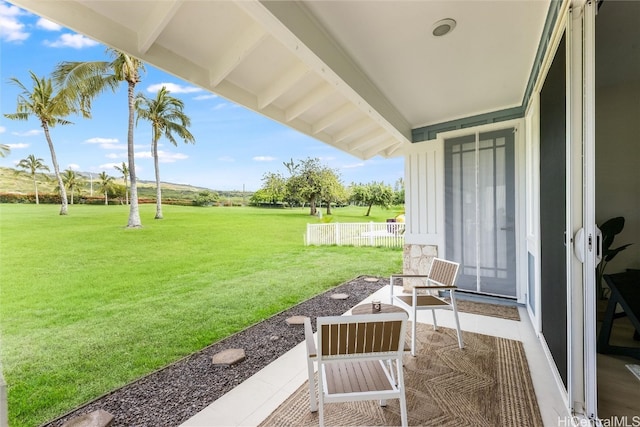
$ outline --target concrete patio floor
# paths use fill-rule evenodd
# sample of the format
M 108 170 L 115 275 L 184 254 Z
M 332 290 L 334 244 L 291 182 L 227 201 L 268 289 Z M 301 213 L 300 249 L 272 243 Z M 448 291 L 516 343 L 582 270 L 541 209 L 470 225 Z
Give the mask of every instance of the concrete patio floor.
M 277 407 L 307 380 L 306 351 L 303 342 L 295 347 L 181 425 L 186 427 L 225 426 L 256 426 L 269 416 Z M 461 328 L 466 331 L 516 340 L 523 342 L 542 418 L 545 426 L 570 425 L 569 420 L 570 415 L 566 412 L 564 398 L 557 389 L 556 382 L 542 346 L 535 334 L 525 308 L 519 307 L 521 321 L 514 321 L 459 312 Z M 438 325 L 445 327 L 455 327 L 452 313 L 441 310 L 438 314 Z M 365 303 L 375 299 L 389 303 L 389 287 L 385 286 L 362 302 Z M 430 324 L 431 314 L 425 311 L 418 313 L 418 322 Z

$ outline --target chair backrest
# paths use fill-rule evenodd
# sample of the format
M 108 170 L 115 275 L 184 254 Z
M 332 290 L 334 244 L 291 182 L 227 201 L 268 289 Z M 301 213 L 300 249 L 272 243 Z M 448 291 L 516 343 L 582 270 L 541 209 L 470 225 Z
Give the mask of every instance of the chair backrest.
M 448 286 L 453 286 L 455 283 L 459 267 L 458 263 L 437 258 L 433 258 L 429 274 L 429 280 L 434 281 L 441 285 Z
M 318 360 L 355 358 L 378 359 L 401 357 L 404 349 L 405 330 L 407 317 L 406 313 L 380 313 L 375 314 L 344 316 L 317 317 L 318 343 Z

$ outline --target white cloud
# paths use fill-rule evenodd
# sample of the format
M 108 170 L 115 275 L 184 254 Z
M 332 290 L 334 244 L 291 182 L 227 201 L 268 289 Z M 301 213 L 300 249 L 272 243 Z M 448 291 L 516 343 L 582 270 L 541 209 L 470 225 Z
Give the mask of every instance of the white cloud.
M 36 26 L 39 28 L 50 31 L 59 31 L 63 28 L 60 25 L 46 19 L 42 18 L 41 18 L 37 21 Z
M 224 162 L 235 162 L 235 159 L 233 157 L 229 156 L 221 156 L 223 157 L 219 157 L 218 160 Z
M 30 35 L 28 32 L 24 31 L 25 25 L 19 21 L 18 16 L 22 14 L 19 8 L 14 6 L 9 6 L 3 3 L 0 6 L 0 39 L 9 42 L 20 42 L 26 40 Z
M 105 157 L 111 159 L 115 159 L 124 158 L 128 157 L 124 154 L 110 153 L 105 156 Z
M 201 92 L 203 89 L 193 86 L 185 86 L 173 83 L 160 83 L 151 85 L 147 88 L 147 92 L 153 93 L 157 93 L 164 86 L 167 90 L 173 94 L 180 94 Z
M 111 138 L 96 137 L 85 140 L 85 143 L 94 144 L 98 144 L 101 149 L 108 150 L 126 150 L 128 146 L 124 143 L 120 143 L 117 138 Z M 117 158 L 121 156 L 116 157 L 110 157 L 113 158 Z M 111 155 L 107 155 L 108 158 Z
M 78 171 L 80 170 L 80 166 L 78 164 L 74 164 L 72 163 L 68 165 L 67 168 L 74 171 Z
M 24 137 L 36 136 L 42 134 L 43 132 L 42 130 L 38 129 L 34 129 L 32 130 L 21 132 L 12 132 L 12 134 L 17 136 Z
M 199 95 L 194 97 L 193 99 L 196 100 L 203 100 L 214 99 L 218 97 L 217 95 L 213 94 L 207 94 L 203 95 Z
M 6 127 L 2 126 L 0 126 L 0 134 L 6 132 Z
M 340 168 L 345 169 L 350 169 L 364 167 L 365 165 L 366 164 L 361 162 L 359 163 L 344 165 Z
M 66 33 L 61 35 L 58 39 L 52 42 L 44 40 L 44 45 L 55 48 L 68 47 L 76 49 L 81 49 L 87 47 L 92 47 L 98 45 L 98 42 L 79 34 L 74 34 Z
M 31 145 L 30 144 L 24 143 L 15 143 L 11 144 L 12 143 L 6 145 L 9 146 L 10 149 L 18 149 L 27 148 Z
M 173 163 L 180 160 L 184 160 L 188 158 L 188 156 L 184 154 L 180 153 L 171 153 L 160 150 L 158 152 L 158 158 L 159 162 L 164 163 Z M 139 152 L 135 153 L 135 158 L 152 158 L 151 152 L 145 151 L 147 152 Z
M 85 140 L 86 143 L 95 143 L 99 144 L 110 143 L 118 143 L 118 139 L 116 138 L 107 138 L 96 137 Z
M 275 157 L 269 156 L 257 156 L 253 157 L 254 162 L 255 161 L 262 162 L 268 162 L 275 161 L 276 159 Z
M 104 171 L 107 172 L 107 175 L 111 175 L 111 173 L 115 166 L 118 166 L 119 168 L 120 164 L 118 163 L 105 163 L 107 164 L 102 164 L 98 167 L 99 169 Z

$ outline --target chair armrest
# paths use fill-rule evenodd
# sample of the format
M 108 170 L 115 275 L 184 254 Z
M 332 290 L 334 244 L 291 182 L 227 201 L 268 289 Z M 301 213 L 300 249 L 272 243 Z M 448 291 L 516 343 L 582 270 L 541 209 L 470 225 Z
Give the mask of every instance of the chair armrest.
M 453 285 L 448 286 L 446 285 L 417 285 L 412 288 L 417 289 L 449 289 L 453 290 L 457 289 L 457 286 Z
M 429 276 L 428 275 L 412 274 L 392 274 L 391 277 L 394 278 L 429 278 Z
M 315 359 L 317 355 L 317 351 L 312 329 L 311 322 L 310 318 L 305 318 L 304 323 L 305 338 L 307 350 L 307 354 L 310 359 Z

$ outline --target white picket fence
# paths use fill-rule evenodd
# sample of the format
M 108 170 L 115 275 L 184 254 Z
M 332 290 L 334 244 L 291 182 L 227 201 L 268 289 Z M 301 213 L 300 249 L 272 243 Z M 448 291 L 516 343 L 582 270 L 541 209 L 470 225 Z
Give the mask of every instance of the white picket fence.
M 305 237 L 305 245 L 327 245 L 350 246 L 369 246 L 392 247 L 403 247 L 404 241 L 405 223 L 378 223 L 370 222 L 368 223 L 338 223 L 316 224 L 307 224 L 307 229 Z

